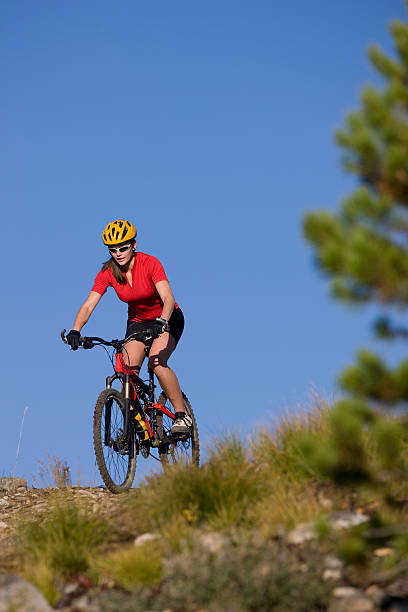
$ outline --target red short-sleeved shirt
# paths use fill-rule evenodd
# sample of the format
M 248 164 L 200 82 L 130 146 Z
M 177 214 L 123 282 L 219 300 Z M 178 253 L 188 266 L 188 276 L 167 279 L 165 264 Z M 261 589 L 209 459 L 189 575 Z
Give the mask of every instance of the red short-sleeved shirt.
M 105 293 L 108 286 L 112 286 L 115 290 L 120 300 L 124 302 L 128 303 L 128 320 L 149 321 L 161 316 L 162 308 L 163 303 L 155 286 L 156 283 L 163 280 L 168 280 L 163 267 L 159 260 L 153 256 L 140 252 L 136 252 L 132 272 L 132 287 L 127 280 L 125 285 L 119 284 L 114 277 L 111 270 L 100 271 L 96 277 L 93 285 L 92 290 L 102 295 Z M 177 303 L 174 307 L 178 308 Z

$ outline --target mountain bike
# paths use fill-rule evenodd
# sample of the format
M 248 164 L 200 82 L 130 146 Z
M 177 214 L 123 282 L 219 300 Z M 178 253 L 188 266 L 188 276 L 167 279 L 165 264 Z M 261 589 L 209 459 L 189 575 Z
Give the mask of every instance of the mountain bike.
M 189 400 L 183 392 L 184 407 L 192 419 L 191 431 L 187 434 L 171 435 L 171 429 L 174 419 L 174 410 L 163 390 L 155 402 L 156 388 L 154 371 L 148 366 L 148 382 L 141 379 L 124 361 L 124 344 L 132 340 L 142 341 L 145 345 L 145 354 L 148 356 L 152 341 L 164 331 L 160 328 L 153 328 L 134 333 L 122 340 L 107 341 L 99 337 L 80 337 L 80 348 L 90 349 L 96 346 L 103 346 L 107 352 L 114 369 L 113 375 L 106 378 L 106 387 L 97 398 L 93 420 L 93 441 L 96 460 L 101 477 L 107 488 L 114 493 L 124 492 L 131 487 L 135 476 L 137 455 L 147 458 L 152 457 L 161 462 L 163 468 L 181 460 L 199 464 L 199 441 L 197 425 Z M 67 344 L 65 328 L 61 333 L 62 341 Z M 111 356 L 105 347 L 113 347 L 114 351 Z M 119 389 L 113 387 L 115 383 L 120 385 Z

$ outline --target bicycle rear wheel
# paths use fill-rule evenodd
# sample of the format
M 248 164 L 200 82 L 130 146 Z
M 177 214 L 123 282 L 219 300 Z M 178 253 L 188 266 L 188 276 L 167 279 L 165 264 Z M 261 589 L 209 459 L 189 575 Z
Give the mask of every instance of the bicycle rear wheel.
M 120 493 L 129 489 L 133 483 L 136 467 L 136 443 L 133 426 L 130 427 L 128 439 L 124 438 L 124 420 L 125 410 L 124 399 L 120 392 L 115 389 L 105 389 L 99 396 L 95 406 L 93 424 L 93 436 L 95 455 L 99 471 L 103 481 L 108 489 L 114 493 Z
M 159 456 L 163 466 L 183 460 L 189 462 L 199 465 L 199 442 L 198 429 L 193 411 L 189 401 L 183 392 L 184 405 L 187 413 L 191 416 L 193 424 L 191 434 L 185 437 L 167 444 L 159 448 Z M 157 411 L 156 418 L 157 428 L 157 432 L 160 438 L 170 435 L 170 431 L 174 421 L 164 413 Z M 158 402 L 172 412 L 175 412 L 165 393 L 163 391 L 159 397 Z

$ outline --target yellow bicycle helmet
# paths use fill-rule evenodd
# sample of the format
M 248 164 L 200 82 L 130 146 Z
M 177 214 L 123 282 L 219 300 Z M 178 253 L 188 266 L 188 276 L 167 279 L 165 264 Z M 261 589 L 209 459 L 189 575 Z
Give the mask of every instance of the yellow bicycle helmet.
M 126 220 L 115 220 L 107 225 L 102 235 L 103 241 L 105 245 L 110 246 L 116 245 L 123 242 L 128 241 L 136 237 L 136 230 L 133 224 Z

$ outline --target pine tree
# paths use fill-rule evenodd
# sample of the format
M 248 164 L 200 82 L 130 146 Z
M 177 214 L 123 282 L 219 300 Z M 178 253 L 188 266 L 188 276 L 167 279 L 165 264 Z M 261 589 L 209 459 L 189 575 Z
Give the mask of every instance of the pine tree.
M 383 77 L 383 87 L 379 89 L 371 85 L 362 90 L 360 108 L 346 116 L 344 127 L 336 132 L 336 141 L 344 152 L 344 165 L 347 171 L 357 176 L 357 189 L 343 200 L 337 212 L 323 210 L 311 212 L 305 216 L 303 226 L 305 238 L 313 245 L 317 265 L 330 279 L 332 297 L 345 303 L 360 305 L 374 303 L 383 307 L 387 314 L 373 323 L 377 336 L 388 340 L 408 336 L 408 331 L 392 323 L 388 311 L 405 309 L 408 304 L 408 25 L 400 21 L 392 21 L 390 28 L 396 51 L 395 59 L 387 56 L 378 46 L 371 46 L 368 54 L 373 67 Z M 339 383 L 347 397 L 336 405 L 330 415 L 330 439 L 319 449 L 308 449 L 310 459 L 319 471 L 341 483 L 368 483 L 382 490 L 387 499 L 391 499 L 395 490 L 395 482 L 406 477 L 406 453 L 407 429 L 403 419 L 386 418 L 384 409 L 400 409 L 408 400 L 408 358 L 394 368 L 388 367 L 380 357 L 367 350 L 358 352 L 356 363 L 341 373 Z M 368 434 L 379 449 L 375 465 L 364 440 Z

